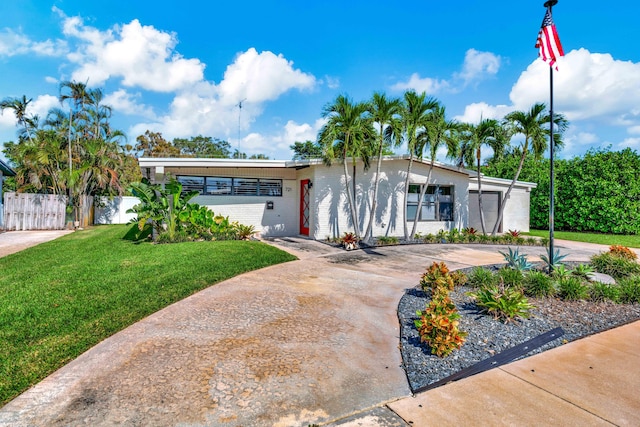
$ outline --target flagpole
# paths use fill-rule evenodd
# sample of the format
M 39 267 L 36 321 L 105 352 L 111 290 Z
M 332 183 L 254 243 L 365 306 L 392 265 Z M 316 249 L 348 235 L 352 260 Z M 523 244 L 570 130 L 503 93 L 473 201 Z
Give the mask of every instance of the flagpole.
M 549 198 L 550 202 L 549 213 L 549 260 L 552 261 L 554 252 L 554 138 L 553 127 L 554 123 L 553 102 L 553 67 L 549 66 L 550 76 L 550 193 Z M 558 0 L 549 0 L 544 3 L 544 7 L 548 8 L 550 16 L 552 14 L 552 7 L 558 3 Z M 553 265 L 549 265 L 550 273 L 553 269 Z

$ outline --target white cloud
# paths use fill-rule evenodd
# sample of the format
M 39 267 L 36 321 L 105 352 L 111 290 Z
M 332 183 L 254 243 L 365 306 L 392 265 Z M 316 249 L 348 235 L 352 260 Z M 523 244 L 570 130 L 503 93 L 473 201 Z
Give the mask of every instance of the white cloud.
M 112 93 L 106 95 L 104 99 L 104 104 L 111 106 L 115 110 L 128 115 L 135 115 L 144 117 L 148 119 L 155 119 L 155 115 L 152 108 L 146 105 L 139 103 L 137 100 L 141 98 L 140 94 L 132 95 L 122 88 Z
M 617 144 L 617 148 L 620 149 L 629 148 L 636 149 L 640 149 L 640 138 L 625 138 L 621 143 Z
M 464 86 L 483 79 L 487 77 L 496 75 L 500 68 L 501 62 L 501 57 L 490 52 L 482 52 L 475 49 L 468 49 L 465 55 L 465 58 L 461 72 L 455 74 L 455 77 L 462 80 Z
M 554 73 L 554 109 L 565 114 L 570 121 L 593 119 L 600 120 L 607 124 L 624 124 L 628 125 L 640 123 L 640 113 L 637 102 L 640 97 L 640 63 L 616 60 L 609 54 L 592 53 L 582 48 L 570 52 L 558 61 L 559 71 Z M 516 109 L 523 110 L 528 109 L 535 102 L 549 102 L 549 65 L 537 59 L 523 72 L 511 91 L 510 98 Z
M 492 76 L 496 75 L 500 68 L 501 62 L 501 57 L 490 52 L 484 52 L 471 48 L 465 54 L 465 58 L 460 72 L 453 73 L 450 79 L 442 79 L 427 77 L 420 77 L 420 73 L 413 73 L 408 80 L 399 82 L 391 86 L 391 90 L 400 91 L 412 89 L 432 95 L 442 92 L 458 92 L 467 86 L 471 84 Z
M 640 125 L 636 125 L 638 126 L 632 126 L 627 129 L 628 133 L 635 135 L 636 134 L 640 134 Z
M 80 17 L 67 17 L 59 10 L 57 11 L 64 17 L 63 32 L 67 37 L 77 39 L 78 47 L 66 57 L 79 67 L 72 72 L 72 80 L 89 81 L 92 86 L 101 85 L 110 78 L 122 78 L 122 84 L 131 87 L 140 87 L 144 89 L 161 92 L 170 92 L 185 88 L 203 79 L 204 65 L 197 59 L 185 59 L 173 49 L 177 44 L 176 34 L 159 31 L 152 26 L 143 26 L 137 19 L 121 26 L 117 25 L 106 31 L 100 31 L 84 24 Z
M 41 42 L 36 42 L 21 33 L 17 33 L 7 28 L 0 32 L 0 57 L 4 56 L 9 57 L 18 55 L 33 54 L 41 56 L 61 56 L 65 54 L 68 48 L 66 42 L 62 40 L 48 40 Z
M 423 78 L 417 73 L 413 73 L 409 79 L 405 82 L 399 82 L 391 86 L 391 89 L 397 91 L 403 91 L 412 89 L 418 92 L 425 92 L 432 95 L 444 90 L 448 89 L 450 84 L 445 80 L 440 80 L 427 77 Z
M 501 105 L 493 106 L 481 101 L 480 103 L 474 103 L 466 106 L 463 115 L 455 116 L 454 119 L 460 122 L 477 124 L 482 119 L 495 119 L 500 120 L 508 113 L 514 110 L 513 106 Z
M 32 99 L 28 106 L 26 111 L 28 116 L 37 115 L 41 121 L 44 119 L 51 108 L 58 107 L 60 106 L 58 98 L 56 96 L 48 95 L 42 95 L 34 99 Z M 13 110 L 9 109 L 5 109 L 0 116 L 0 128 L 9 129 L 13 128 L 17 130 L 16 126 L 17 122 Z
M 326 75 L 325 74 L 324 81 L 329 89 L 336 89 L 340 87 L 340 80 L 338 77 L 334 77 Z
M 237 56 L 233 64 L 229 65 L 219 86 L 220 101 L 226 104 L 235 104 L 244 99 L 248 103 L 260 103 L 276 99 L 284 93 L 292 89 L 304 90 L 313 88 L 316 83 L 315 77 L 293 68 L 293 63 L 284 58 L 282 54 L 276 55 L 269 51 L 258 53 L 255 48 L 251 48 Z

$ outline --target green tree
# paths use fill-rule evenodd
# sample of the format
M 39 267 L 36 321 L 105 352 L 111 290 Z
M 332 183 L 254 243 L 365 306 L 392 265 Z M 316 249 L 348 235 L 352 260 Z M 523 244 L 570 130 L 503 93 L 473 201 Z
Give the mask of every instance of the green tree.
M 486 230 L 482 199 L 482 178 L 481 167 L 482 147 L 485 146 L 492 148 L 495 157 L 499 158 L 503 153 L 507 138 L 504 129 L 496 119 L 481 119 L 477 125 L 473 124 L 464 124 L 461 129 L 461 159 L 471 166 L 476 160 L 476 168 L 478 183 L 478 197 L 479 209 L 482 233 L 486 235 Z
M 429 168 L 426 180 L 424 185 L 421 189 L 418 200 L 418 210 L 415 216 L 411 233 L 409 238 L 413 238 L 416 232 L 419 216 L 419 210 L 422 204 L 431 179 L 433 168 L 436 160 L 437 152 L 443 145 L 447 147 L 447 157 L 452 158 L 457 158 L 460 150 L 458 135 L 459 126 L 457 122 L 445 119 L 445 107 L 439 104 L 434 106 L 428 115 L 424 125 L 425 127 L 417 141 L 416 154 L 421 159 L 425 150 L 428 149 L 430 158 Z
M 324 107 L 322 115 L 327 121 L 320 131 L 318 139 L 323 148 L 324 161 L 330 165 L 332 161 L 337 159 L 343 163 L 345 187 L 355 235 L 360 238 L 360 229 L 355 200 L 355 190 L 353 193 L 350 186 L 350 178 L 348 170 L 348 160 L 350 156 L 355 168 L 355 161 L 359 157 L 363 160 L 366 169 L 369 161 L 367 145 L 373 138 L 375 132 L 368 114 L 368 105 L 364 103 L 355 103 L 345 95 L 339 95 L 334 101 Z M 353 183 L 355 188 L 355 177 Z
M 492 231 L 492 235 L 496 234 L 503 218 L 504 210 L 509 198 L 510 194 L 518 179 L 525 159 L 530 149 L 536 159 L 540 159 L 548 146 L 547 138 L 550 136 L 549 124 L 551 120 L 550 114 L 546 113 L 546 107 L 544 103 L 535 103 L 528 112 L 518 111 L 512 112 L 505 116 L 506 125 L 511 126 L 512 134 L 520 134 L 524 136 L 524 141 L 516 148 L 520 153 L 520 159 L 517 170 L 507 191 L 504 196 L 499 212 L 497 220 Z M 562 133 L 566 130 L 568 123 L 565 117 L 561 114 L 554 114 L 554 147 L 560 148 L 563 144 L 562 139 Z
M 377 124 L 377 142 L 375 142 L 374 150 L 377 156 L 376 167 L 376 172 L 374 176 L 374 188 L 370 205 L 369 221 L 364 234 L 364 239 L 371 239 L 374 219 L 377 206 L 379 182 L 382 158 L 385 153 L 385 148 L 392 146 L 399 146 L 401 142 L 401 134 L 402 130 L 400 120 L 400 116 L 402 105 L 400 100 L 396 98 L 390 99 L 383 93 L 375 92 L 369 106 L 372 121 Z
M 296 141 L 293 145 L 290 145 L 290 149 L 294 152 L 292 159 L 293 160 L 321 159 L 323 155 L 321 146 L 317 142 L 308 140 L 304 142 L 300 142 Z
M 136 139 L 136 143 L 135 150 L 139 153 L 141 157 L 179 157 L 181 151 L 164 138 L 160 132 L 152 132 L 147 130 L 144 135 L 139 135 Z
M 405 239 L 409 240 L 409 234 L 407 218 L 407 204 L 412 166 L 421 139 L 426 137 L 425 131 L 430 112 L 439 106 L 438 101 L 432 98 L 427 98 L 425 91 L 418 95 L 414 90 L 405 92 L 403 107 L 401 111 L 401 123 L 409 155 L 409 159 L 405 181 L 403 210 L 404 224 L 404 235 Z
M 231 146 L 227 141 L 207 136 L 199 135 L 188 139 L 184 138 L 173 138 L 173 146 L 179 150 L 180 156 L 204 158 L 230 158 L 231 154 Z
M 32 133 L 37 127 L 37 119 L 27 114 L 28 105 L 32 102 L 32 99 L 28 99 L 23 94 L 22 98 L 13 97 L 6 98 L 0 102 L 0 113 L 4 113 L 4 109 L 10 109 L 14 112 L 18 125 L 21 126 L 20 135 L 26 135 L 28 139 L 33 142 Z

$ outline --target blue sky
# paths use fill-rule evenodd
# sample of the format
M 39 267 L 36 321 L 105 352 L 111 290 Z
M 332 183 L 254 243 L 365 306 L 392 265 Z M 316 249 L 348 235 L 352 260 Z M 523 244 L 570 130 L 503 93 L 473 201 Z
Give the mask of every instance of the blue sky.
M 513 109 L 526 110 L 536 101 L 548 102 L 548 66 L 537 59 L 535 40 L 544 14 L 543 1 L 451 2 L 419 1 L 386 2 L 378 1 L 325 2 L 262 1 L 226 2 L 22 0 L 0 4 L 0 98 L 26 95 L 33 100 L 31 112 L 44 116 L 57 102 L 59 81 L 68 80 L 86 81 L 91 87 L 102 87 L 114 112 L 112 125 L 126 132 L 131 143 L 147 129 L 161 132 L 168 139 L 201 134 L 224 139 L 249 154 L 264 153 L 272 158 L 289 159 L 291 143 L 314 138 L 322 125 L 321 108 L 341 93 L 358 100 L 367 100 L 374 91 L 384 91 L 390 96 L 401 96 L 405 89 L 423 90 L 442 101 L 450 118 L 476 123 L 481 116 L 500 118 Z M 554 18 L 566 56 L 558 62 L 559 71 L 554 74 L 556 112 L 564 113 L 571 122 L 560 157 L 578 156 L 591 147 L 640 148 L 640 24 L 640 4 L 624 0 L 611 7 L 591 1 L 561 0 L 554 9 Z M 0 118 L 0 141 L 16 140 L 14 115 L 7 110 Z M 244 99 L 241 114 L 236 104 Z

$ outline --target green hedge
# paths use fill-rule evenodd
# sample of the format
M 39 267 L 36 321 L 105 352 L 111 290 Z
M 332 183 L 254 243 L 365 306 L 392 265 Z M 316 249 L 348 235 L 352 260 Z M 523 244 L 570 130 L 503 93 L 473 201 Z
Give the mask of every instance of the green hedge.
M 566 231 L 586 231 L 619 234 L 640 234 L 640 155 L 634 150 L 627 148 L 621 151 L 611 151 L 607 149 L 590 150 L 582 157 L 578 157 L 568 160 L 555 160 L 555 229 Z M 538 187 L 531 192 L 531 228 L 548 229 L 549 201 L 549 159 L 536 160 L 530 155 L 525 162 L 519 180 L 538 183 Z M 483 172 L 490 176 L 512 179 L 519 159 L 512 155 L 499 160 L 492 160 Z

